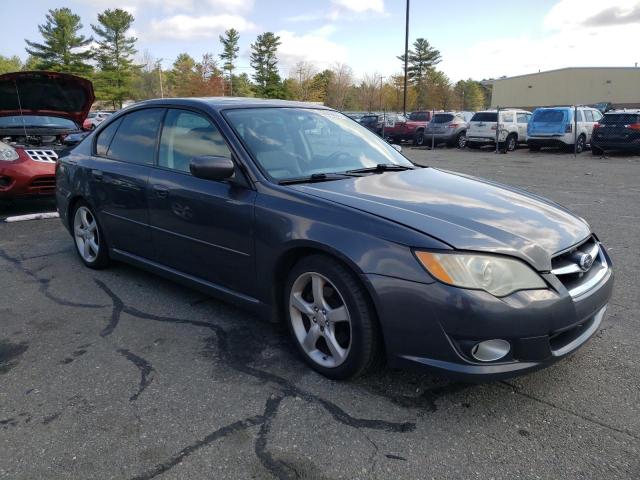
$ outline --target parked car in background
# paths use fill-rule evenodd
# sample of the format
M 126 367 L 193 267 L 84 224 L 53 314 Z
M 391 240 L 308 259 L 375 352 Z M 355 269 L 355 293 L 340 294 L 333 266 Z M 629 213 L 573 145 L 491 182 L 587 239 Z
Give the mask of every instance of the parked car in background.
M 89 268 L 105 268 L 111 259 L 127 262 L 240 305 L 253 312 L 284 323 L 301 357 L 315 370 L 333 379 L 347 379 L 375 369 L 384 355 L 391 367 L 418 366 L 449 375 L 479 380 L 512 376 L 548 366 L 580 348 L 599 330 L 613 287 L 613 270 L 607 252 L 586 221 L 554 203 L 516 188 L 413 164 L 389 144 L 334 110 L 306 103 L 222 97 L 211 99 L 161 99 L 142 102 L 111 117 L 58 162 L 56 193 L 58 211 L 81 261 Z
M 581 153 L 586 147 L 590 143 L 594 125 L 603 117 L 600 111 L 594 108 L 588 107 L 552 107 L 548 108 L 539 108 L 534 111 L 528 126 L 527 143 L 531 151 L 538 151 L 543 147 L 552 147 L 561 148 L 571 152 L 574 152 L 574 143 L 576 153 Z M 574 115 L 577 110 L 577 123 Z
M 459 148 L 465 148 L 467 139 L 466 136 L 468 125 L 463 112 L 445 112 L 443 113 L 437 113 L 429 123 L 425 130 L 424 139 L 427 145 L 433 144 L 437 145 L 445 143 L 450 147 L 456 146 Z
M 616 110 L 607 112 L 594 127 L 591 143 L 591 150 L 594 155 L 600 155 L 607 151 L 616 150 L 640 153 L 640 110 L 636 109 L 632 110 Z
M 412 112 L 406 117 L 401 114 L 387 114 L 385 125 L 384 136 L 394 142 L 399 143 L 403 141 L 412 141 L 415 145 L 420 146 L 424 144 L 424 132 L 428 124 L 431 117 L 431 112 Z
M 519 144 L 527 142 L 527 125 L 531 116 L 531 112 L 523 110 L 511 109 L 500 110 L 500 132 L 498 136 L 499 147 L 504 148 L 509 151 L 515 150 Z M 466 146 L 469 148 L 479 148 L 485 145 L 491 145 L 495 146 L 498 115 L 496 110 L 488 110 L 486 111 L 476 112 L 471 119 L 467 131 L 467 141 Z
M 67 74 L 41 71 L 37 72 L 17 72 L 0 75 L 0 198 L 13 198 L 25 196 L 52 195 L 55 191 L 55 167 L 59 154 L 69 146 L 65 142 L 68 137 L 81 131 L 80 126 L 85 118 L 94 100 L 92 83 L 88 80 Z
M 83 123 L 83 130 L 92 130 L 94 129 L 114 112 L 108 111 L 98 111 L 94 112 L 90 112 L 86 118 Z
M 373 132 L 379 135 L 382 135 L 383 119 L 383 114 L 369 113 L 364 115 L 359 119 L 359 123 Z

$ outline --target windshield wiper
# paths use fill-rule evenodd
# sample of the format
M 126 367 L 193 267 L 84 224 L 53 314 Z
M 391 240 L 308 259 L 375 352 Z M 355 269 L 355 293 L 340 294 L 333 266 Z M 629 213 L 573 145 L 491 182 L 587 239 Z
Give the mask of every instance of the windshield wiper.
M 363 173 L 374 172 L 374 173 L 390 171 L 398 171 L 411 170 L 415 168 L 413 167 L 396 164 L 379 164 L 374 167 L 369 167 L 357 169 L 349 170 L 344 173 L 348 174 Z
M 277 182 L 281 185 L 286 185 L 304 183 L 311 183 L 329 181 L 344 179 L 349 177 L 348 175 L 336 173 L 316 173 L 308 176 L 286 179 Z

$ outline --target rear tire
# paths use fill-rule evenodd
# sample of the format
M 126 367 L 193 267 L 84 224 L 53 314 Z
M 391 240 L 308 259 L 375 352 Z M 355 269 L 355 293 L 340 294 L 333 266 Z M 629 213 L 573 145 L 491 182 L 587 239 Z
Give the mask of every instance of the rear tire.
M 462 149 L 464 149 L 467 143 L 466 138 L 466 132 L 462 131 L 464 132 L 461 132 L 457 135 L 455 145 L 456 143 L 457 148 Z
M 424 141 L 424 130 L 420 130 L 416 132 L 414 136 L 413 143 L 416 146 L 423 146 L 425 142 Z
M 85 201 L 79 201 L 74 207 L 71 219 L 71 227 L 77 254 L 86 266 L 93 269 L 101 269 L 105 268 L 109 265 L 110 261 L 107 244 L 102 233 L 102 229 L 97 217 L 91 207 Z
M 577 140 L 577 143 L 575 149 L 575 153 L 578 154 L 582 153 L 584 151 L 586 144 L 586 139 L 584 135 L 580 135 Z
M 376 365 L 380 354 L 380 336 L 375 312 L 359 279 L 347 268 L 332 258 L 318 254 L 301 259 L 291 270 L 286 280 L 284 302 L 287 326 L 298 351 L 309 366 L 326 377 L 337 380 L 349 379 L 362 375 Z
M 505 142 L 506 146 L 505 144 L 506 151 L 511 152 L 516 150 L 518 142 L 517 141 L 517 136 L 514 134 L 509 134 L 506 139 Z

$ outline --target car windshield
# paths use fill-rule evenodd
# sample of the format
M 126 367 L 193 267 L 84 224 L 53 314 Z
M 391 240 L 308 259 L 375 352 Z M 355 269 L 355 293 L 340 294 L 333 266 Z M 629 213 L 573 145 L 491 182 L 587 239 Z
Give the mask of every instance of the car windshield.
M 316 174 L 342 173 L 346 171 L 392 164 L 412 168 L 414 165 L 387 143 L 371 132 L 338 112 L 326 109 L 282 108 L 254 108 L 226 110 L 224 115 L 258 164 L 274 179 L 282 180 L 309 177 Z
M 428 114 L 423 112 L 413 112 L 409 114 L 409 120 L 414 121 L 427 121 L 428 119 Z
M 29 128 L 50 128 L 71 129 L 75 129 L 77 128 L 74 122 L 68 119 L 50 116 L 25 115 L 23 116 L 18 115 L 14 116 L 0 117 L 0 128 L 21 128 L 25 126 Z
M 497 120 L 497 113 L 495 112 L 477 112 L 479 113 L 475 113 L 471 120 L 473 122 L 496 122 Z
M 603 118 L 598 122 L 605 125 L 620 124 L 622 125 L 627 124 L 632 124 L 640 122 L 640 115 L 625 113 L 618 113 L 614 114 L 605 114 Z
M 532 121 L 535 122 L 539 122 L 558 123 L 563 122 L 565 118 L 564 111 L 560 110 L 539 110 L 534 113 Z
M 447 123 L 453 120 L 454 118 L 455 117 L 451 114 L 436 114 L 433 119 L 432 122 L 436 124 L 440 124 Z

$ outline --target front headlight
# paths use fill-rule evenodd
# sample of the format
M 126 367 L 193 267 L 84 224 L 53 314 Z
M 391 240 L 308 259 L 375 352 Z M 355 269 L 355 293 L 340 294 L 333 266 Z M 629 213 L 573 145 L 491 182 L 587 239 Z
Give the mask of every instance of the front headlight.
M 478 289 L 486 291 L 497 297 L 502 297 L 519 290 L 530 289 L 543 289 L 548 287 L 538 274 L 524 263 L 518 260 L 499 256 L 456 253 L 440 253 L 417 251 L 416 256 L 429 273 L 441 282 L 458 287 L 470 289 Z
M 0 161 L 13 161 L 18 160 L 19 156 L 16 150 L 12 147 L 0 141 Z

